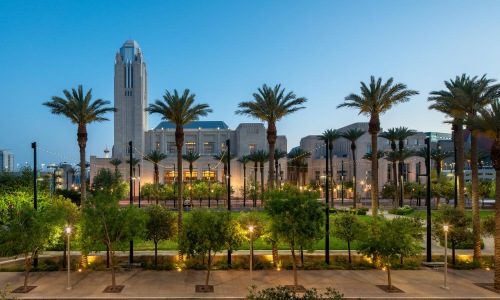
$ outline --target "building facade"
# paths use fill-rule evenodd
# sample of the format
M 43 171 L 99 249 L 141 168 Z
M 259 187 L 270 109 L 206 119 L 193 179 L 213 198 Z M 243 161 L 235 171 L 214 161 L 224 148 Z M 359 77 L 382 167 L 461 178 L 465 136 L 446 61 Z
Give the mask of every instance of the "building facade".
M 10 152 L 7 150 L 0 150 L 0 161 L 1 171 L 12 172 L 14 171 L 14 154 Z

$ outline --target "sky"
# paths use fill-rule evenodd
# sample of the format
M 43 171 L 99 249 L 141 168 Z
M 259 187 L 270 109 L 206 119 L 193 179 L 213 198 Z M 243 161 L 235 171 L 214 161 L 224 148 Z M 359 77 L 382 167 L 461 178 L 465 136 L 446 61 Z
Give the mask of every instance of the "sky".
M 75 88 L 81 83 L 85 90 L 92 88 L 93 98 L 113 101 L 114 60 L 116 53 L 127 39 L 136 40 L 141 47 L 148 71 L 148 102 L 153 103 L 168 91 L 189 89 L 196 94 L 196 103 L 208 103 L 214 112 L 200 120 L 222 120 L 233 130 L 239 123 L 260 121 L 235 114 L 239 102 L 252 100 L 252 94 L 264 84 L 279 85 L 308 100 L 304 108 L 277 123 L 278 134 L 288 137 L 288 150 L 299 145 L 301 137 L 321 134 L 327 129 L 337 129 L 356 122 L 368 122 L 368 118 L 349 108 L 335 109 L 349 93 L 359 94 L 360 82 L 369 82 L 371 75 L 384 80 L 391 78 L 421 93 L 381 116 L 382 129 L 403 126 L 420 131 L 452 132 L 442 113 L 428 110 L 428 92 L 444 89 L 444 82 L 464 73 L 473 76 L 487 74 L 488 78 L 500 79 L 500 1 L 422 0 L 339 1 L 271 0 L 128 1 L 72 0 L 17 1 L 0 0 L 0 34 L 2 49 L 0 73 L 0 149 L 7 149 L 15 155 L 15 165 L 33 164 L 32 142 L 38 142 L 38 163 L 78 163 L 77 127 L 64 117 L 53 115 L 42 103 L 50 100 L 52 96 L 63 96 L 63 90 Z M 87 159 L 91 154 L 102 157 L 105 147 L 111 150 L 113 143 L 113 114 L 108 114 L 110 121 L 90 124 L 88 130 Z M 149 115 L 149 129 L 160 123 L 160 115 Z

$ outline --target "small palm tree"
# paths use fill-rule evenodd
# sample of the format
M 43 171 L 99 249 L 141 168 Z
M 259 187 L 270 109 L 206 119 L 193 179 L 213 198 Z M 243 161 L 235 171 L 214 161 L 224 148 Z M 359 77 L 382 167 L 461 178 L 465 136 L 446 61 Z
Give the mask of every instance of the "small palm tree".
M 72 89 L 71 91 L 63 90 L 66 99 L 54 95 L 50 101 L 42 103 L 51 109 L 51 113 L 57 115 L 65 115 L 72 123 L 77 125 L 77 137 L 80 153 L 80 165 L 84 166 L 86 162 L 86 145 L 88 140 L 87 125 L 96 122 L 108 121 L 109 119 L 104 117 L 105 114 L 109 112 L 115 112 L 117 108 L 106 106 L 110 104 L 110 101 L 99 99 L 92 101 L 92 89 L 85 93 L 84 93 L 82 85 L 79 85 L 77 89 Z M 81 202 L 82 208 L 85 204 L 86 196 L 86 172 L 81 172 Z
M 357 199 L 357 190 L 356 186 L 357 186 L 356 182 L 358 178 L 357 175 L 357 171 L 356 150 L 356 141 L 360 138 L 366 133 L 362 130 L 358 128 L 354 128 L 341 133 L 342 138 L 344 138 L 350 141 L 351 143 L 352 160 L 353 166 L 353 175 L 354 195 L 354 199 Z
M 403 171 L 404 167 L 404 161 L 403 157 L 404 143 L 409 137 L 414 135 L 418 132 L 416 130 L 412 130 L 407 128 L 408 127 L 399 127 L 397 128 L 396 129 L 396 133 L 398 142 L 399 156 L 400 161 L 399 162 L 399 176 L 400 192 L 401 190 L 400 197 L 400 208 L 401 206 L 402 208 L 404 199 L 403 200 L 404 195 L 403 191 L 404 185 Z
M 396 153 L 397 147 L 396 142 L 398 139 L 397 129 L 395 128 L 391 128 L 379 134 L 379 138 L 380 137 L 387 139 L 390 143 L 392 154 L 391 156 L 392 160 L 388 160 L 391 162 L 392 166 L 392 174 L 393 178 L 392 182 L 393 186 L 393 201 L 394 203 L 397 197 L 397 162 L 397 157 Z
M 238 110 L 234 113 L 241 115 L 247 115 L 268 123 L 267 134 L 267 139 L 269 146 L 269 165 L 270 172 L 269 187 L 274 189 L 274 152 L 277 139 L 277 132 L 276 123 L 284 117 L 304 108 L 303 104 L 308 100 L 304 97 L 298 97 L 292 92 L 285 93 L 285 89 L 279 84 L 272 88 L 264 84 L 262 88 L 258 88 L 258 93 L 253 94 L 253 101 L 246 101 L 238 104 Z
M 238 163 L 239 161 L 243 166 L 243 177 L 244 181 L 243 192 L 243 202 L 245 208 L 246 206 L 246 194 L 247 196 L 246 185 L 247 180 L 246 177 L 246 164 L 250 162 L 250 160 L 248 156 L 243 156 L 237 159 Z
M 198 120 L 200 116 L 205 116 L 212 112 L 208 104 L 195 104 L 195 94 L 190 93 L 190 89 L 185 89 L 181 96 L 175 88 L 173 94 L 167 91 L 163 97 L 163 100 L 156 99 L 154 104 L 150 104 L 146 110 L 151 114 L 156 113 L 161 115 L 163 120 L 166 120 L 176 125 L 175 138 L 177 154 L 178 175 L 177 178 L 182 178 L 182 147 L 184 143 L 184 125 L 189 124 L 190 122 Z M 178 210 L 178 236 L 181 236 L 182 230 L 182 180 L 178 180 L 177 196 Z M 182 255 L 179 249 L 179 258 L 182 259 Z
M 183 154 L 182 158 L 189 163 L 190 179 L 190 199 L 192 202 L 192 180 L 193 174 L 192 176 L 193 170 L 193 163 L 201 157 L 199 153 L 190 151 L 188 153 L 184 154 Z
M 385 156 L 387 154 L 384 151 L 380 150 L 378 150 L 377 153 L 377 160 Z M 372 160 L 372 152 L 368 152 L 361 158 L 368 160 Z
M 294 147 L 288 154 L 289 164 L 293 169 L 294 167 L 297 177 L 296 185 L 299 186 L 300 178 L 300 169 L 304 164 L 305 159 L 311 157 L 311 153 L 309 152 L 304 151 L 303 149 L 299 147 Z
M 397 104 L 409 101 L 411 96 L 419 94 L 417 91 L 408 89 L 406 85 L 401 83 L 393 84 L 393 80 L 391 77 L 382 85 L 382 78 L 375 79 L 372 75 L 369 86 L 361 81 L 361 95 L 351 94 L 345 97 L 345 102 L 337 106 L 337 108 L 344 107 L 348 107 L 358 109 L 360 114 L 366 115 L 370 117 L 369 126 L 369 132 L 371 135 L 371 142 L 372 151 L 378 151 L 377 136 L 381 129 L 380 124 L 380 115 L 386 112 Z M 377 216 L 379 204 L 378 179 L 378 160 L 372 157 L 371 175 L 372 177 L 372 202 L 373 216 Z
M 256 159 L 259 162 L 261 179 L 261 203 L 262 205 L 265 199 L 264 190 L 265 185 L 264 180 L 264 166 L 266 162 L 267 162 L 269 158 L 269 154 L 268 151 L 262 150 L 257 150 L 252 154 Z
M 154 164 L 154 177 L 155 175 L 154 181 L 156 189 L 155 197 L 156 199 L 156 203 L 157 205 L 159 200 L 158 197 L 159 177 L 159 169 L 158 164 L 163 160 L 167 158 L 166 154 L 162 153 L 158 150 L 154 150 L 149 153 L 149 154 L 145 156 L 145 159 L 149 161 Z
M 257 186 L 257 172 L 259 160 L 259 158 L 255 153 L 257 152 L 250 153 L 247 157 L 250 161 L 254 163 L 254 184 L 253 203 L 253 207 L 256 207 L 257 197 L 257 190 L 256 192 Z
M 279 179 L 280 178 L 279 169 L 279 160 L 287 157 L 287 152 L 284 151 L 280 149 L 275 149 L 274 157 L 275 161 L 275 165 L 276 183 L 279 190 L 280 188 L 281 183 Z
M 441 173 L 442 167 L 442 162 L 447 158 L 451 157 L 453 154 L 453 152 L 445 150 L 442 150 L 440 146 L 436 149 L 432 149 L 431 152 L 431 159 L 435 161 L 436 166 L 437 177 L 439 178 Z M 424 158 L 427 155 L 425 154 Z M 426 150 L 425 148 L 422 149 Z
M 500 203 L 500 102 L 497 100 L 493 101 L 490 108 L 486 107 L 479 110 L 479 116 L 468 120 L 469 126 L 482 133 L 494 141 L 490 149 L 492 164 L 496 174 L 496 186 L 495 199 L 496 203 Z M 494 253 L 495 264 L 494 277 L 494 285 L 495 289 L 500 289 L 500 243 L 495 242 Z M 498 228 L 500 223 L 500 205 L 495 205 L 495 227 Z M 500 240 L 500 230 L 495 230 L 494 237 L 496 241 Z
M 236 159 L 236 154 L 232 153 L 229 156 L 227 155 L 226 154 L 227 151 L 221 151 L 220 153 L 213 156 L 214 159 L 219 161 L 223 163 L 223 176 L 227 183 L 227 181 L 226 177 L 228 172 L 227 168 L 228 162 L 228 157 L 230 161 L 231 159 L 232 161 L 235 157 Z
M 122 162 L 122 160 L 117 158 L 113 158 L 115 159 L 112 159 L 109 163 L 115 167 L 115 175 L 119 174 L 118 167 Z
M 328 145 L 329 157 L 330 172 L 333 172 L 333 142 L 338 139 L 342 137 L 341 133 L 337 130 L 332 129 L 328 129 L 323 132 L 323 134 L 318 137 L 321 140 L 326 141 Z M 333 186 L 332 173 L 330 173 L 331 177 L 326 179 L 330 181 L 329 187 L 332 188 Z M 329 199 L 326 199 L 327 204 L 329 201 Z M 333 192 L 332 194 L 332 202 L 333 200 Z

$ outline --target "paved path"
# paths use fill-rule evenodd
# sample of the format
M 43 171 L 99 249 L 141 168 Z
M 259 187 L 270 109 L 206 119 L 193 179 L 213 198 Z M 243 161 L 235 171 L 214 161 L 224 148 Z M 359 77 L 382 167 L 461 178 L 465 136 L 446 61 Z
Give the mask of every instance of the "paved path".
M 116 280 L 118 285 L 125 285 L 121 293 L 103 293 L 104 288 L 111 283 L 110 271 L 88 271 L 71 273 L 71 290 L 67 290 L 67 272 L 37 272 L 31 274 L 29 284 L 37 287 L 27 294 L 16 293 L 15 297 L 22 299 L 244 299 L 252 283 L 258 290 L 279 285 L 289 285 L 293 283 L 292 271 L 253 271 L 253 280 L 251 281 L 249 271 L 234 270 L 228 271 L 213 271 L 209 283 L 214 286 L 214 293 L 195 293 L 195 286 L 204 284 L 206 271 L 150 271 L 135 269 L 130 271 L 118 269 Z M 448 282 L 449 290 L 442 289 L 443 281 L 443 270 L 426 268 L 418 271 L 392 271 L 393 284 L 404 293 L 386 293 L 375 285 L 387 285 L 387 272 L 379 270 L 364 270 L 298 271 L 298 283 L 306 288 L 317 288 L 319 293 L 325 293 L 327 287 L 335 288 L 347 298 L 382 299 L 500 299 L 500 295 L 474 284 L 477 283 L 493 283 L 493 272 L 482 270 L 448 270 Z M 4 272 L 0 274 L 0 285 L 9 283 L 11 288 L 21 287 L 23 280 L 23 273 Z

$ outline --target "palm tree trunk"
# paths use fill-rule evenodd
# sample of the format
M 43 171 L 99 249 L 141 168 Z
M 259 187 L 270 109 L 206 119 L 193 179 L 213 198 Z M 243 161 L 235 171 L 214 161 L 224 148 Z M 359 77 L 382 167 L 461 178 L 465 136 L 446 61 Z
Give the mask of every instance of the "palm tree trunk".
M 393 174 L 394 178 L 393 179 L 393 207 L 397 197 L 397 176 L 398 178 L 397 171 L 397 166 L 396 153 L 397 152 L 393 151 L 394 156 L 394 160 L 392 163 Z
M 465 209 L 465 204 L 464 189 L 465 185 L 464 172 L 464 161 L 465 163 L 464 154 L 464 148 L 463 129 L 463 125 L 457 125 L 456 130 L 454 134 L 455 135 L 457 156 L 456 167 L 456 173 L 458 177 L 457 181 L 458 185 L 457 207 L 464 211 Z
M 354 201 L 354 207 L 358 208 L 357 207 L 357 181 L 356 162 L 355 151 L 356 147 L 354 143 L 351 143 L 351 147 L 353 164 L 353 179 L 354 195 L 353 193 Z M 330 153 L 330 157 L 332 156 Z
M 479 191 L 478 164 L 477 135 L 475 131 L 471 131 L 471 159 L 472 181 L 472 203 L 473 225 L 474 246 L 473 251 L 473 261 L 478 264 L 481 260 L 481 244 L 480 227 L 479 204 Z
M 372 199 L 372 216 L 375 217 L 378 215 L 379 202 L 378 195 L 379 191 L 378 186 L 378 164 L 377 147 L 378 149 L 377 133 L 371 133 L 371 141 L 372 147 L 371 152 L 372 150 L 371 156 L 372 162 L 371 166 L 372 186 L 371 185 L 372 191 L 371 197 Z
M 500 289 L 500 205 L 495 205 L 495 223 L 494 246 L 494 263 L 495 267 L 494 274 L 494 286 L 496 290 Z M 500 204 L 500 142 L 496 141 L 493 145 L 491 149 L 491 156 L 494 167 L 496 171 L 496 177 L 495 181 L 496 185 L 495 190 L 495 202 Z
M 277 133 L 276 124 L 273 122 L 268 122 L 267 138 L 269 146 L 269 174 L 268 183 L 269 181 L 268 189 L 271 189 L 270 190 L 274 188 L 274 159 L 275 145 L 277 137 Z
M 83 208 L 85 207 L 86 195 L 86 143 L 88 138 L 86 126 L 79 123 L 77 133 L 77 137 L 80 153 L 80 172 L 81 194 L 81 207 Z
M 181 146 L 177 145 L 177 162 L 178 168 L 177 172 L 178 180 L 177 185 L 178 185 L 177 189 L 178 217 L 178 236 L 181 236 L 182 232 L 182 222 L 183 224 L 182 215 L 182 150 Z M 178 263 L 182 262 L 182 254 L 180 248 L 178 251 Z
M 261 182 L 261 205 L 263 205 L 264 201 L 264 165 L 261 161 L 260 166 Z

